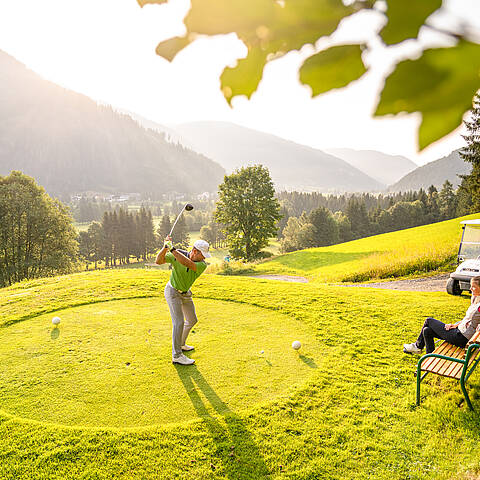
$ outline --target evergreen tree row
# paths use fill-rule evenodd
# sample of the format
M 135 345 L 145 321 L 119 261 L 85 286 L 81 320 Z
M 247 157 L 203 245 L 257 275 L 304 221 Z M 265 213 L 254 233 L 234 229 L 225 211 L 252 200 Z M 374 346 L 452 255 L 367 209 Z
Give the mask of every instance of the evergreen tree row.
M 471 211 L 465 207 L 470 204 L 467 194 L 461 189 L 455 192 L 451 183 L 447 180 L 439 193 L 432 184 L 427 192 L 423 190 L 379 198 L 376 206 L 372 207 L 372 196 L 368 194 L 335 197 L 337 202 L 330 203 L 339 205 L 345 202 L 343 209 L 333 212 L 324 205 L 319 205 L 309 212 L 305 211 L 299 216 L 290 216 L 288 208 L 284 203 L 281 210 L 282 218 L 279 224 L 279 235 L 282 251 L 287 252 L 307 248 L 331 245 L 369 236 L 437 222 L 463 215 Z M 327 200 L 321 194 L 298 194 L 291 192 L 286 197 L 290 199 L 301 199 L 300 204 L 311 205 L 313 200 Z M 386 204 L 386 209 L 380 206 Z
M 96 269 L 98 262 L 103 262 L 106 267 L 129 264 L 132 257 L 138 261 L 147 259 L 149 255 L 153 254 L 158 247 L 158 241 L 154 231 L 152 213 L 143 207 L 137 212 L 131 213 L 121 207 L 118 211 L 104 213 L 101 223 L 93 222 L 86 231 L 79 233 L 79 250 L 80 256 L 86 264 L 87 268 L 90 263 L 94 263 Z
M 85 262 L 87 269 L 93 262 L 95 269 L 101 261 L 106 267 L 112 267 L 129 264 L 132 258 L 138 261 L 145 261 L 163 245 L 165 237 L 169 234 L 172 224 L 168 215 L 163 216 L 156 231 L 154 225 L 152 212 L 142 206 L 138 211 L 132 212 L 122 208 L 109 212 L 104 212 L 101 223 L 92 221 L 87 231 L 80 232 L 78 237 L 80 258 Z M 177 223 L 173 236 L 176 247 L 187 248 L 189 244 L 188 228 L 183 214 Z

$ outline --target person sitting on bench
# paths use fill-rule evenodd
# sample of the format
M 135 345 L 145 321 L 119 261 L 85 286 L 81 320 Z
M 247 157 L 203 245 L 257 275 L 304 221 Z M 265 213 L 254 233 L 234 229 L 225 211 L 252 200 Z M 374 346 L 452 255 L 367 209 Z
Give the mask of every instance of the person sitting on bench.
M 435 349 L 434 338 L 438 338 L 444 340 L 453 345 L 464 348 L 477 329 L 480 329 L 480 276 L 476 276 L 471 279 L 470 285 L 472 294 L 471 304 L 466 313 L 465 317 L 460 321 L 455 324 L 446 324 L 431 317 L 426 319 L 416 342 L 409 344 L 404 344 L 404 352 L 410 354 L 414 353 L 418 354 L 422 353 L 423 348 L 426 347 L 426 353 L 432 353 Z

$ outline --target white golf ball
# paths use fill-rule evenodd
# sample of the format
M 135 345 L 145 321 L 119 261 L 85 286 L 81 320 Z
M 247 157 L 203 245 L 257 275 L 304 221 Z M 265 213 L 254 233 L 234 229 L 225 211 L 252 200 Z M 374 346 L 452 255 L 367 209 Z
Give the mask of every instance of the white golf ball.
M 261 349 L 260 354 L 264 354 L 264 350 L 262 350 Z
M 300 341 L 297 340 L 292 343 L 292 348 L 295 350 L 299 350 L 301 348 L 301 344 Z
M 58 325 L 60 322 L 60 318 L 58 317 L 53 317 L 52 320 L 52 324 L 54 325 Z

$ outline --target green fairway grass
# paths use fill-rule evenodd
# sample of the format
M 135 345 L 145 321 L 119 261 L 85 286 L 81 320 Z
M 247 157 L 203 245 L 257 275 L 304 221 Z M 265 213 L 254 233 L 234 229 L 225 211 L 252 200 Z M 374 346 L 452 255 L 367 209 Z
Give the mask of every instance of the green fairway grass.
M 455 262 L 461 235 L 460 220 L 479 218 L 480 213 L 451 220 L 361 239 L 341 244 L 289 253 L 255 265 L 255 273 L 262 274 L 304 275 L 313 281 L 326 282 L 353 282 L 418 274 L 435 271 L 451 271 Z
M 259 402 L 271 401 L 297 383 L 305 381 L 321 361 L 321 347 L 305 324 L 273 311 L 249 305 L 201 299 L 197 301 L 201 323 L 188 340 L 198 348 L 189 355 L 197 360 L 199 366 L 171 368 L 171 322 L 165 300 L 156 297 L 103 302 L 57 311 L 62 320 L 58 329 L 51 325 L 51 315 L 41 315 L 5 328 L 0 346 L 0 404 L 3 411 L 24 418 L 67 425 L 132 427 L 186 421 L 204 414 L 239 412 Z M 208 400 L 204 412 L 191 397 L 197 394 Z M 300 355 L 289 346 L 294 339 L 301 340 L 304 347 Z
M 0 369 L 0 479 L 277 479 L 370 479 L 393 480 L 416 479 L 467 480 L 480 474 L 480 372 L 474 372 L 467 386 L 476 412 L 467 410 L 457 381 L 428 376 L 422 388 L 422 405 L 415 409 L 415 357 L 403 354 L 402 343 L 413 341 L 424 318 L 430 315 L 448 323 L 461 319 L 468 305 L 469 296 L 338 287 L 315 283 L 301 284 L 203 274 L 193 288 L 199 321 L 192 336 L 196 367 L 176 367 L 171 364 L 169 319 L 162 294 L 168 272 L 153 270 L 120 270 L 91 272 L 24 282 L 0 290 L 0 328 L 2 365 Z M 56 335 L 50 321 L 55 314 L 63 318 Z M 305 344 L 295 353 L 290 346 L 293 335 Z

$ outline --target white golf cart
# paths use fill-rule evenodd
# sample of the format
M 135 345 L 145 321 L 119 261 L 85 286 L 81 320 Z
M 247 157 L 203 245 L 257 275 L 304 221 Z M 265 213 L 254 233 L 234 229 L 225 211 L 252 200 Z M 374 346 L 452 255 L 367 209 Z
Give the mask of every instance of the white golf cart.
M 471 278 L 480 275 L 480 219 L 461 221 L 463 231 L 457 258 L 458 266 L 455 272 L 451 273 L 448 281 L 446 287 L 447 292 L 452 295 L 461 295 L 462 291 L 469 291 Z

